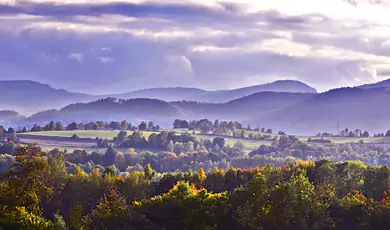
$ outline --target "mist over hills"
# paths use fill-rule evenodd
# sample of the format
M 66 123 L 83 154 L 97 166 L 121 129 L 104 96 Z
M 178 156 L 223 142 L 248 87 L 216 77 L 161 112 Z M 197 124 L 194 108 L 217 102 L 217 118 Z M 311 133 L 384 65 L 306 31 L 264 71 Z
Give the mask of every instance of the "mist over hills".
M 356 87 L 358 88 L 365 89 L 382 88 L 390 88 L 390 79 L 389 79 L 375 83 L 371 84 L 367 84 Z
M 80 122 L 87 122 L 100 120 L 105 121 L 127 120 L 133 122 L 139 122 L 143 120 L 152 120 L 156 122 L 171 124 L 171 120 L 177 117 L 185 117 L 185 111 L 171 104 L 164 101 L 153 99 L 132 99 L 126 100 L 111 98 L 104 99 L 101 99 L 93 102 L 72 104 L 65 107 L 59 110 L 51 110 L 37 113 L 27 118 L 28 123 L 44 123 L 51 120 L 59 120 L 68 123 L 75 121 Z
M 189 98 L 189 100 L 196 101 L 207 102 L 222 103 L 241 98 L 241 97 L 248 96 L 255 93 L 264 92 L 274 92 L 297 93 L 317 93 L 316 89 L 313 88 L 303 83 L 298 81 L 288 80 L 281 80 L 265 84 L 235 89 L 233 90 L 227 90 L 213 91 L 200 95 L 196 97 Z
M 166 88 L 158 88 L 144 89 L 126 93 L 120 94 L 116 94 L 101 96 L 102 97 L 110 97 L 126 99 L 137 98 L 142 98 L 157 99 L 165 101 L 171 101 L 184 100 L 201 95 L 209 93 L 210 92 L 200 89 L 196 88 L 174 87 L 170 87 Z
M 53 120 L 68 123 L 75 121 L 80 122 L 87 122 L 97 120 L 107 121 L 124 119 L 135 123 L 144 120 L 152 120 L 163 127 L 170 128 L 173 120 L 177 118 L 190 120 L 206 118 L 211 120 L 215 119 L 224 120 L 236 120 L 249 125 L 271 128 L 276 131 L 282 130 L 288 133 L 299 135 L 312 135 L 318 132 L 327 132 L 336 133 L 339 124 L 341 129 L 347 128 L 367 130 L 371 132 L 382 132 L 390 127 L 389 117 L 390 111 L 388 104 L 390 100 L 390 91 L 389 87 L 383 87 L 388 81 L 352 88 L 343 88 L 335 89 L 322 93 L 317 93 L 308 86 L 304 86 L 298 89 L 306 88 L 308 92 L 280 92 L 262 91 L 250 94 L 253 89 L 260 90 L 260 86 L 251 87 L 234 90 L 212 91 L 207 91 L 194 88 L 160 88 L 135 91 L 132 95 L 142 98 L 128 99 L 118 99 L 114 98 L 96 99 L 100 96 L 88 95 L 53 89 L 47 85 L 31 82 L 7 83 L 14 92 L 26 90 L 21 96 L 17 94 L 12 97 L 10 92 L 5 93 L 9 99 L 7 103 L 13 102 L 15 107 L 20 106 L 39 106 L 39 99 L 46 106 L 50 106 L 53 98 L 64 99 L 55 105 L 58 106 L 68 100 L 91 100 L 87 102 L 70 103 L 57 109 L 43 110 L 28 117 L 25 117 L 17 112 L 7 111 L 0 112 L 0 121 L 5 124 L 43 124 Z M 187 97 L 204 97 L 208 95 L 215 95 L 215 102 L 193 101 L 186 100 Z M 292 81 L 280 81 L 275 84 L 286 85 Z M 166 101 L 155 98 L 165 94 Z M 219 98 L 226 100 L 235 98 L 226 102 L 220 102 Z M 20 103 L 18 99 L 24 97 L 25 101 Z M 8 109 L 3 103 L 1 108 Z M 291 83 L 303 86 L 303 83 Z M 2 92 L 7 90 L 2 85 Z M 225 96 L 217 96 L 216 91 L 220 95 L 225 94 Z M 172 100 L 181 96 L 180 100 Z M 263 87 L 268 88 L 272 86 L 268 85 Z M 249 94 L 234 98 L 247 93 Z M 27 92 L 31 93 L 29 98 Z M 35 89 L 37 93 L 30 89 Z
M 95 99 L 95 97 L 87 94 L 70 92 L 62 89 L 55 89 L 46 84 L 42 84 L 37 82 L 26 80 L 19 80 L 15 81 L 9 80 L 11 81 L 0 81 L 0 91 L 1 93 L 0 108 L 4 110 L 14 110 L 26 115 L 36 112 L 56 108 L 60 108 L 69 104 L 77 102 L 87 102 Z
M 111 97 L 127 99 L 134 98 L 146 98 L 157 99 L 167 101 L 194 101 L 212 103 L 223 103 L 256 93 L 269 91 L 272 92 L 304 93 L 317 93 L 317 90 L 299 81 L 287 80 L 281 80 L 261 85 L 258 85 L 230 90 L 220 90 L 210 91 L 194 88 L 175 87 L 167 88 L 156 88 L 139 90 L 122 94 L 106 95 Z
M 316 95 L 279 109 L 266 114 L 258 118 L 247 122 L 254 122 L 258 120 L 263 121 L 266 125 L 291 132 L 304 134 L 314 130 L 325 132 L 337 133 L 338 123 L 340 124 L 340 129 L 348 128 L 368 130 L 372 132 L 382 132 L 390 127 L 390 119 L 389 121 L 390 109 L 388 103 L 390 100 L 390 90 L 387 88 L 374 88 L 370 89 L 350 88 L 340 88 Z
M 156 99 L 166 101 L 176 101 L 189 100 L 205 102 L 227 102 L 250 94 L 264 91 L 287 92 L 292 91 L 305 93 L 306 91 L 315 92 L 315 89 L 300 82 L 292 81 L 278 81 L 268 84 L 231 90 L 211 91 L 206 91 L 201 89 L 180 87 L 172 88 L 162 88 L 144 89 L 122 94 L 110 95 L 92 95 L 84 93 L 78 93 L 72 92 L 62 89 L 55 89 L 46 84 L 42 84 L 37 82 L 26 80 L 11 80 L 7 81 L 0 81 L 0 89 L 1 95 L 0 108 L 4 110 L 13 110 L 26 115 L 30 115 L 42 111 L 54 109 L 59 109 L 73 103 L 84 103 L 98 100 L 103 98 L 112 97 L 120 99 L 126 99 L 143 98 Z

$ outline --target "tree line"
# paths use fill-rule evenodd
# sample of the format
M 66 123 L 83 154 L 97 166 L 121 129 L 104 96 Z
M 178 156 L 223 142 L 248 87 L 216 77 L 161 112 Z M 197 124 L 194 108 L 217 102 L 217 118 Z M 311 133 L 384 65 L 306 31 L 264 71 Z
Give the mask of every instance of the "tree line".
M 236 121 L 219 121 L 218 119 L 213 122 L 207 119 L 195 120 L 190 121 L 178 119 L 176 119 L 173 124 L 173 128 L 176 129 L 200 130 L 202 134 L 206 134 L 211 133 L 216 135 L 220 135 L 237 137 L 241 137 L 245 138 L 248 134 L 247 135 L 246 131 L 252 131 L 264 133 L 269 134 L 273 133 L 272 129 L 259 128 L 259 127 L 252 129 L 249 124 L 246 129 L 240 122 Z M 283 131 L 279 131 L 278 135 L 286 135 Z
M 338 163 L 325 160 L 315 161 L 299 161 L 295 163 L 286 163 L 279 167 L 271 165 L 249 169 L 230 168 L 227 170 L 216 168 L 207 173 L 201 168 L 197 171 L 158 174 L 148 163 L 142 172 L 135 171 L 125 177 L 116 175 L 109 166 L 103 170 L 95 169 L 88 174 L 78 166 L 74 172 L 68 173 L 64 154 L 59 152 L 47 154 L 35 146 L 24 146 L 17 149 L 15 161 L 9 170 L 0 174 L 0 226 L 5 229 L 162 229 L 241 229 L 293 229 L 335 230 L 386 229 L 390 224 L 390 193 L 389 182 L 390 170 L 387 166 L 373 167 L 354 161 Z

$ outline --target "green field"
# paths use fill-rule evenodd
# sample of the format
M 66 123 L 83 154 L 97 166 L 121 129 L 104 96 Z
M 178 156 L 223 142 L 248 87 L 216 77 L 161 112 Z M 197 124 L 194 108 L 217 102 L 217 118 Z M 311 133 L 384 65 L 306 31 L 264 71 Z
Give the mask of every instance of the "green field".
M 93 139 L 97 137 L 100 138 L 112 140 L 113 138 L 117 136 L 120 131 L 118 130 L 77 130 L 73 131 L 51 131 L 33 132 L 25 133 L 23 134 L 29 135 L 46 136 L 50 136 L 55 137 L 53 136 L 60 137 L 70 137 L 75 134 L 79 137 L 82 138 L 91 138 Z M 153 133 L 159 133 L 157 132 L 151 132 L 146 131 L 142 132 L 145 137 L 146 138 L 147 138 Z M 133 131 L 128 131 L 129 136 L 132 132 Z
M 90 138 L 95 139 L 96 137 L 111 140 L 121 131 L 117 130 L 76 130 L 74 131 L 49 131 L 35 132 L 23 133 L 29 135 L 57 137 L 70 137 L 75 134 L 81 138 Z M 244 145 L 246 150 L 252 150 L 257 149 L 260 145 L 265 144 L 270 144 L 270 141 L 266 141 L 250 139 L 239 138 L 229 137 L 223 137 L 227 140 L 226 144 L 233 145 L 238 141 L 242 142 Z M 212 141 L 218 135 L 207 135 L 199 134 L 199 132 L 196 132 L 196 136 L 197 134 L 200 139 L 207 139 Z M 157 132 L 151 132 L 146 131 L 142 132 L 146 139 L 153 133 L 159 133 Z M 179 133 L 183 133 L 187 131 L 192 134 L 192 131 L 184 130 L 173 130 Z M 128 131 L 129 136 L 133 131 Z M 62 148 L 60 145 L 58 148 Z M 49 148 L 49 146 L 46 147 Z
M 356 143 L 360 141 L 362 141 L 365 143 L 369 143 L 388 144 L 386 143 L 390 144 L 390 137 L 370 137 L 366 138 L 362 137 L 323 137 L 323 139 L 332 141 L 332 142 L 337 144 L 350 143 Z M 307 141 L 309 137 L 299 137 L 300 140 L 305 142 Z M 310 137 L 313 139 L 319 139 L 322 137 Z
M 71 152 L 75 150 L 76 149 L 82 149 L 88 152 L 92 152 L 95 151 L 100 153 L 103 154 L 107 151 L 107 148 L 85 148 L 67 147 L 59 146 L 55 146 L 39 145 L 39 146 L 42 150 L 47 152 L 57 148 L 58 149 L 62 151 L 66 150 L 65 149 L 69 152 Z M 161 151 L 154 149 L 142 149 L 134 148 L 135 152 L 139 153 L 147 151 L 154 152 L 156 152 L 157 153 Z M 128 152 L 130 148 L 114 148 L 119 152 L 125 153 Z

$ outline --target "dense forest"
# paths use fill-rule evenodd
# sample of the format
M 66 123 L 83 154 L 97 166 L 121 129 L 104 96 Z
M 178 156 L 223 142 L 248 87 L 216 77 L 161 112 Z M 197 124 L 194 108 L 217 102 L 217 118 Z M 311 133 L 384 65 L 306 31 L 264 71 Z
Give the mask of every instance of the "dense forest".
M 22 146 L 16 150 L 14 162 L 9 170 L 1 174 L 0 193 L 0 224 L 5 229 L 298 229 L 354 229 L 384 229 L 390 225 L 390 191 L 388 187 L 390 171 L 387 166 L 368 166 L 360 162 L 352 161 L 340 163 L 324 160 L 316 161 L 299 161 L 278 167 L 269 164 L 251 169 L 241 169 L 231 168 L 227 170 L 215 168 L 207 174 L 202 168 L 197 171 L 158 174 L 149 164 L 140 172 L 135 170 L 126 176 L 117 176 L 109 166 L 103 170 L 95 169 L 88 174 L 78 166 L 73 173 L 68 173 L 64 154 L 59 152 L 46 154 L 35 146 Z
M 125 122 L 109 122 L 71 123 L 65 126 L 58 122 L 51 122 L 42 127 L 35 125 L 28 131 L 95 130 L 120 130 L 117 136 L 108 143 L 106 139 L 97 139 L 98 144 L 106 149 L 105 153 L 75 149 L 71 151 L 55 149 L 45 152 L 36 145 L 24 145 L 19 142 L 15 129 L 1 127 L 1 133 L 8 138 L 0 144 L 0 226 L 4 229 L 149 229 L 153 230 L 178 229 L 192 229 L 196 230 L 211 229 L 298 229 L 382 229 L 390 226 L 390 168 L 390 150 L 388 146 L 367 145 L 363 142 L 337 144 L 322 138 L 334 135 L 327 133 L 320 134 L 305 141 L 281 131 L 273 135 L 271 129 L 246 127 L 235 121 L 210 121 L 206 119 L 189 121 L 177 119 L 173 124 L 173 131 L 159 131 L 153 122 L 142 122 L 137 126 Z M 266 139 L 268 143 L 248 152 L 242 142 L 227 143 L 225 137 L 235 137 L 239 140 L 252 139 Z M 367 132 L 344 129 L 337 137 L 368 137 Z M 212 139 L 199 139 L 198 132 L 203 135 L 215 135 Z M 153 131 L 146 139 L 142 131 Z

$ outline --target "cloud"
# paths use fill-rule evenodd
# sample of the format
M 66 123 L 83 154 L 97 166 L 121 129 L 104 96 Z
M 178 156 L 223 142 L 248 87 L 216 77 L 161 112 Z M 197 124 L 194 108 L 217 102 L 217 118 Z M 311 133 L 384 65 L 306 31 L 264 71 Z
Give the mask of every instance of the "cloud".
M 165 86 L 186 86 L 208 88 L 232 88 L 268 82 L 279 79 L 295 79 L 309 83 L 321 90 L 347 85 L 363 84 L 379 80 L 389 76 L 390 64 L 390 16 L 387 1 L 358 2 L 339 0 L 296 0 L 293 5 L 290 0 L 227 0 L 223 3 L 210 0 L 187 1 L 168 0 L 163 2 L 155 0 L 146 1 L 134 0 L 110 1 L 106 0 L 90 1 L 75 0 L 69 1 L 0 1 L 0 20 L 5 23 L 0 23 L 0 79 L 32 79 L 72 90 L 104 94 L 119 91 L 126 91 L 142 88 Z
M 68 55 L 69 60 L 70 59 L 74 59 L 81 63 L 83 59 L 83 54 L 81 53 L 72 53 Z

